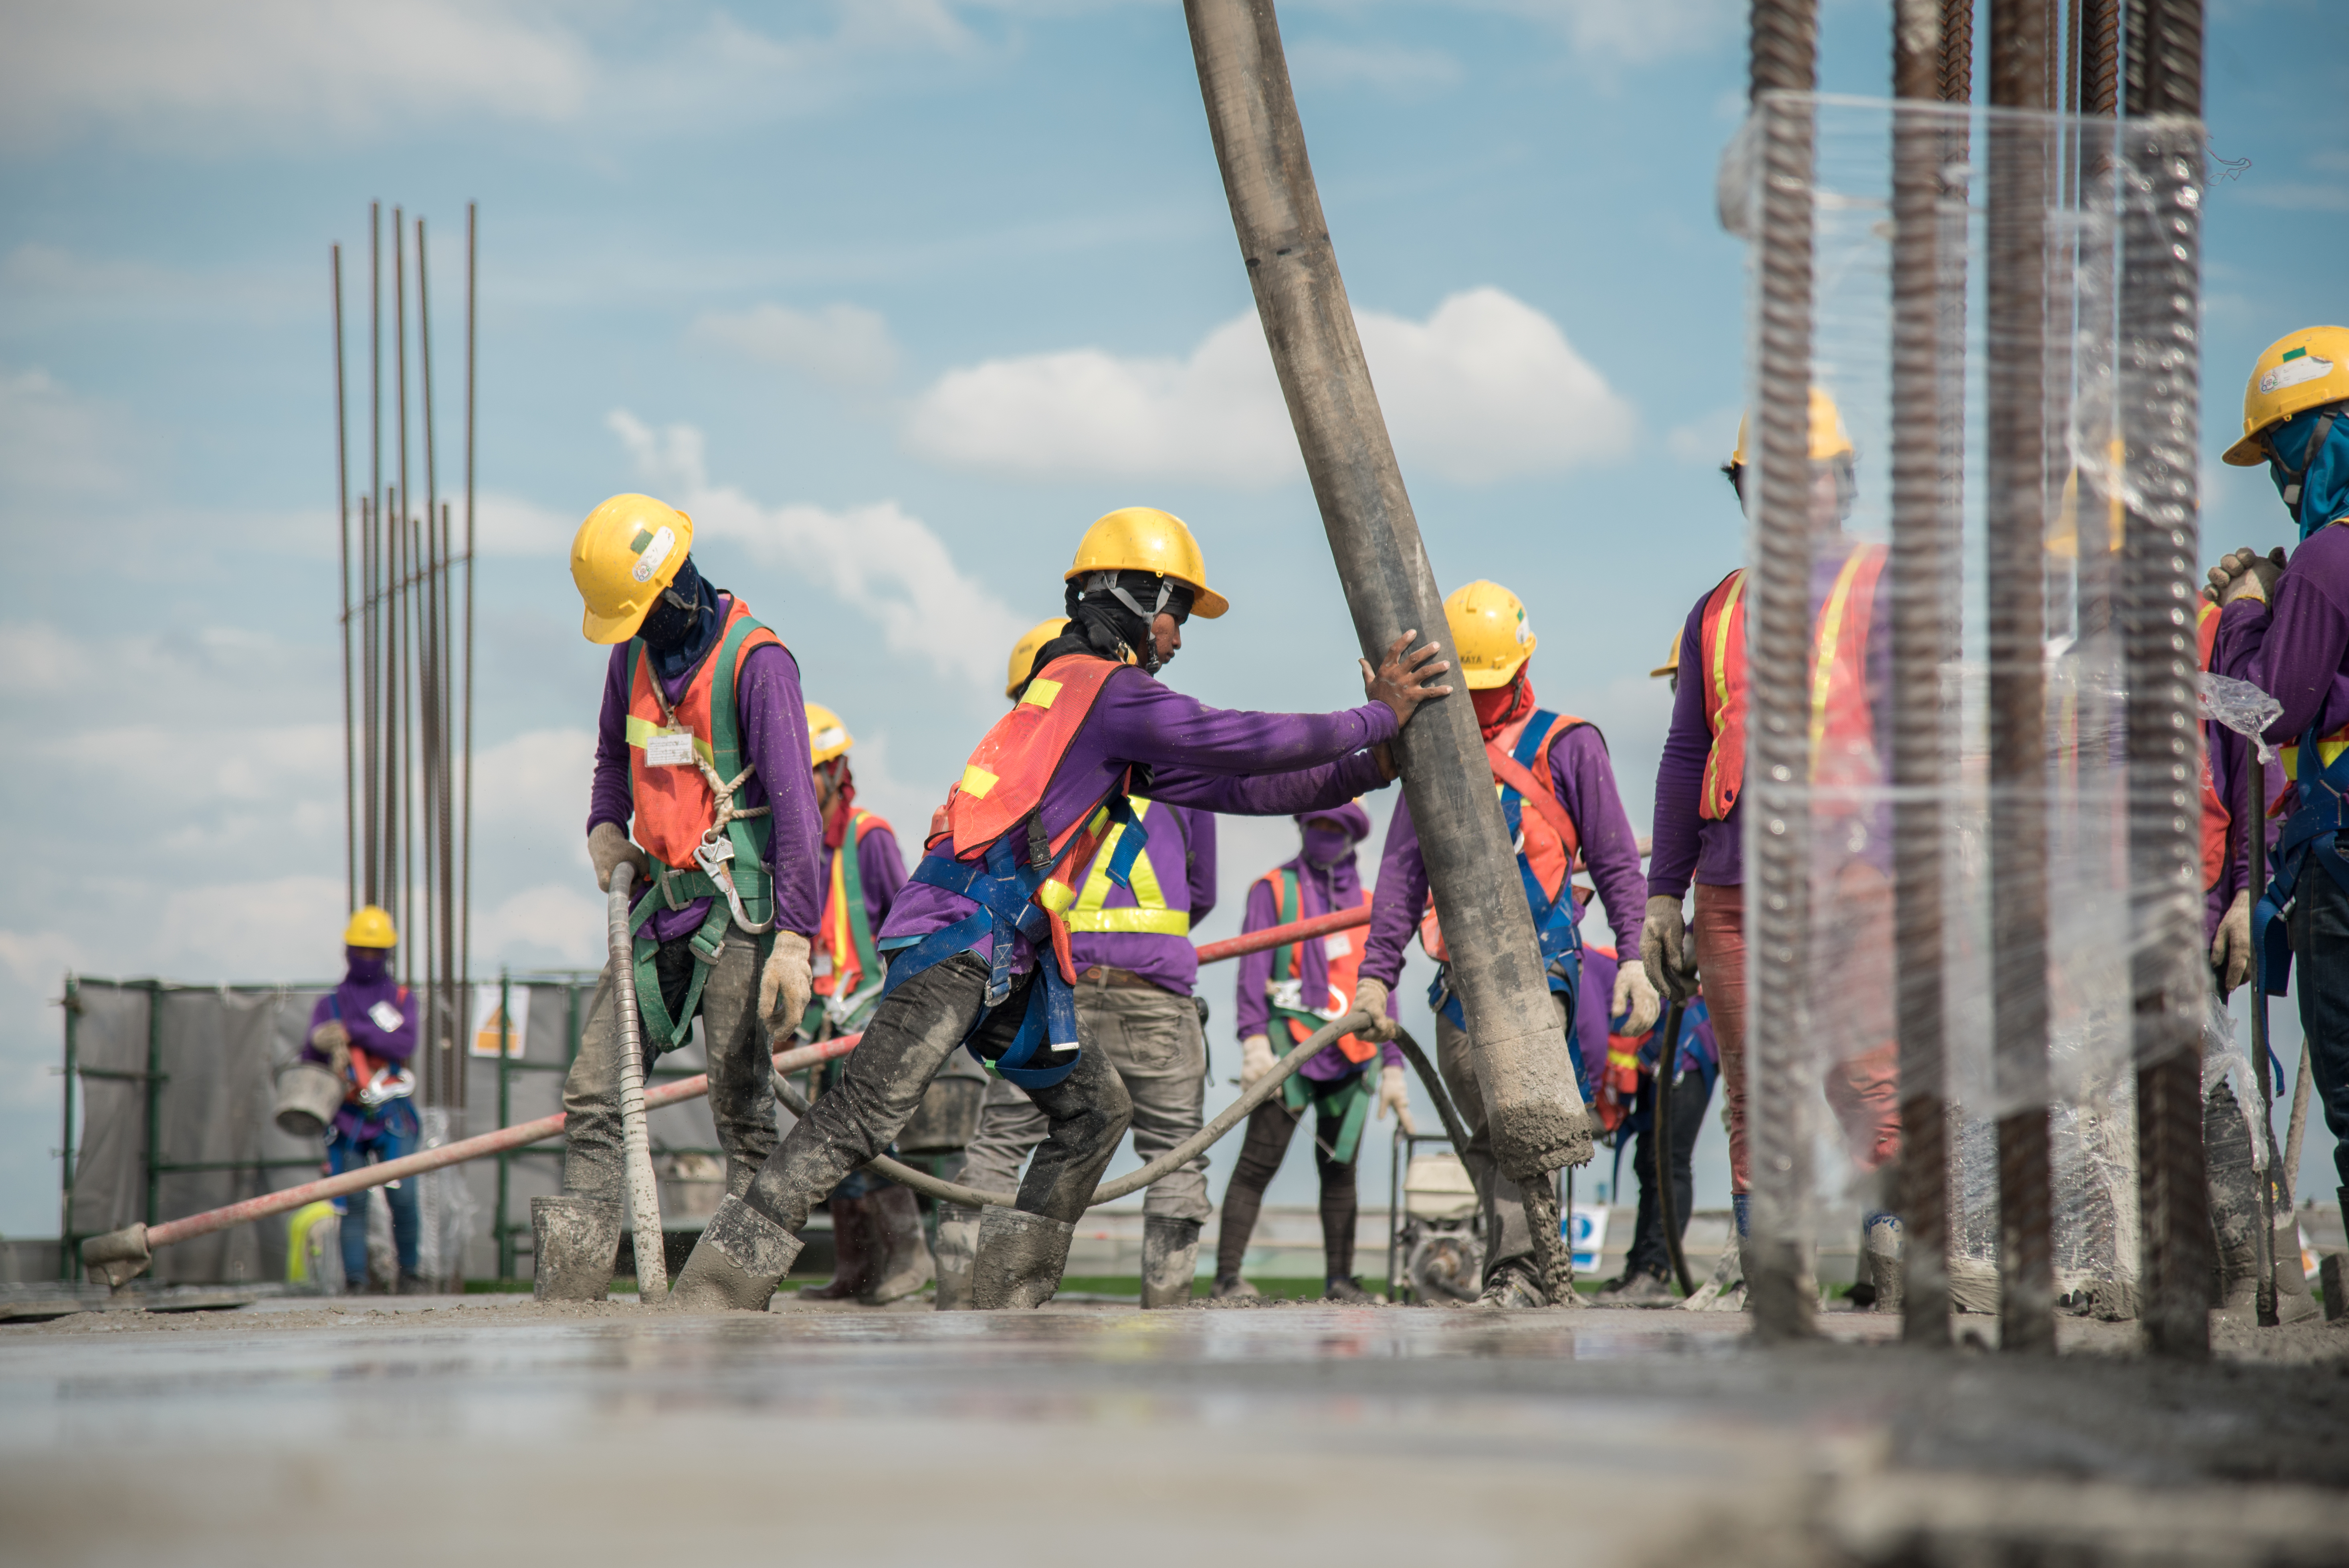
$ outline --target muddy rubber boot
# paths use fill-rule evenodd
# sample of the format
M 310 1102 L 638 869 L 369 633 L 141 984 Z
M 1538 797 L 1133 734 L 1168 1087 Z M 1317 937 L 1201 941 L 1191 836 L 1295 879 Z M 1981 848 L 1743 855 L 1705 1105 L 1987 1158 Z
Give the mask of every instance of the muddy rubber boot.
M 574 1192 L 533 1198 L 531 1212 L 534 1242 L 533 1299 L 542 1302 L 600 1303 L 607 1300 L 624 1219 L 620 1203 Z
M 982 1219 L 971 1280 L 970 1306 L 975 1310 L 1040 1307 L 1057 1292 L 1073 1239 L 1073 1224 L 1020 1210 L 989 1206 Z
M 2250 1131 L 2230 1084 L 2223 1080 L 2214 1086 L 2205 1102 L 2204 1129 L 2210 1218 L 2217 1241 L 2218 1274 L 2214 1284 L 2216 1307 L 2230 1320 L 2256 1325 L 2259 1280 L 2257 1233 L 2260 1222 L 2259 1184 Z
M 1141 1304 L 1143 1310 L 1185 1307 L 1191 1302 L 1202 1222 L 1158 1215 L 1145 1215 L 1143 1243 Z
M 1864 1264 L 1875 1295 L 1868 1310 L 1897 1315 L 1902 1311 L 1904 1288 L 1903 1258 L 1903 1225 L 1897 1215 L 1878 1212 L 1867 1217 L 1864 1233 Z
M 857 1298 L 873 1283 L 875 1274 L 872 1212 L 877 1194 L 858 1198 L 833 1197 L 827 1207 L 832 1218 L 835 1257 L 833 1277 L 822 1285 L 803 1288 L 799 1294 L 805 1300 L 846 1300 Z
M 1258 1300 L 1262 1295 L 1256 1286 L 1239 1275 L 1217 1276 L 1211 1288 L 1210 1300 Z
M 1324 1300 L 1356 1306 L 1382 1306 L 1386 1305 L 1385 1298 L 1372 1294 L 1364 1289 L 1356 1278 L 1343 1277 L 1325 1281 Z
M 936 1279 L 937 1272 L 915 1194 L 906 1188 L 890 1183 L 865 1199 L 870 1284 L 856 1296 L 864 1305 L 884 1305 L 913 1295 Z
M 935 1306 L 937 1311 L 968 1310 L 971 1274 L 981 1221 L 981 1212 L 942 1202 L 939 1208 L 935 1258 L 937 1272 Z
M 1484 1309 L 1512 1310 L 1544 1307 L 1551 1305 L 1549 1297 L 1529 1268 L 1514 1260 L 1498 1266 L 1487 1280 L 1475 1305 Z
M 744 1200 L 730 1195 L 719 1203 L 676 1281 L 666 1304 L 667 1310 L 686 1312 L 766 1311 L 778 1284 L 802 1249 L 802 1241 L 750 1207 Z

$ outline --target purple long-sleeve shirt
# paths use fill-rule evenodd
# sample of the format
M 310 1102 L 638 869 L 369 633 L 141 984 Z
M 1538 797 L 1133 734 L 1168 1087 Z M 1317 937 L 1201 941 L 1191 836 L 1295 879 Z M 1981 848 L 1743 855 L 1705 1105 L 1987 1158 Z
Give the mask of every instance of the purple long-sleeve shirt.
M 1659 762 L 1647 892 L 1651 896 L 1682 897 L 1692 881 L 1717 886 L 1743 885 L 1741 798 L 1720 821 L 1700 817 L 1705 764 L 1714 738 L 1705 713 L 1704 669 L 1708 659 L 1702 634 L 1705 606 L 1715 590 L 1708 590 L 1693 605 L 1682 632 L 1682 660 L 1671 721 Z M 1888 582 L 1880 582 L 1872 603 L 1865 666 L 1877 734 L 1888 734 L 1891 650 L 1890 616 L 1893 597 Z M 1813 570 L 1811 600 L 1813 624 L 1850 551 L 1863 542 L 1840 535 L 1822 542 Z M 1889 830 L 1874 831 L 1862 857 L 1889 870 Z M 1878 802 L 1875 813 L 1879 828 L 1889 830 L 1889 799 Z
M 310 1039 L 320 1026 L 331 1019 L 343 1023 L 351 1045 L 380 1063 L 408 1064 L 418 1043 L 418 1009 L 409 991 L 390 972 L 388 954 L 371 949 L 347 949 L 347 975 L 341 984 L 319 997 L 314 1007 L 301 1058 L 324 1064 L 331 1058 Z M 347 1137 L 360 1138 L 372 1113 L 365 1106 L 347 1100 L 336 1111 L 335 1126 Z
M 1149 766 L 1152 779 L 1143 792 L 1153 801 L 1231 815 L 1279 816 L 1330 809 L 1385 784 L 1369 748 L 1392 738 L 1398 727 L 1392 710 L 1381 702 L 1329 714 L 1273 714 L 1216 709 L 1168 688 L 1139 668 L 1128 666 L 1109 675 L 1045 789 L 1040 807 L 1045 830 L 1057 840 L 1138 764 Z M 969 899 L 911 881 L 892 909 L 883 938 L 920 937 L 957 923 L 978 908 Z M 1023 936 L 1015 938 L 1014 970 L 1025 970 L 1036 961 L 1031 944 Z M 983 937 L 975 951 L 991 955 L 991 937 Z
M 1210 812 L 1143 797 L 1133 801 L 1148 839 L 1143 850 L 1167 910 L 1185 912 L 1194 928 L 1213 911 L 1216 894 L 1216 839 L 1215 816 Z M 1197 978 L 1197 949 L 1186 934 L 1071 932 L 1071 954 L 1080 973 L 1096 966 L 1126 970 L 1182 996 L 1192 995 Z M 1109 882 L 1102 909 L 1136 908 L 1139 900 L 1133 892 Z
M 773 882 L 775 929 L 814 937 L 823 900 L 822 828 L 811 769 L 808 734 L 798 667 L 787 647 L 763 645 L 740 660 L 736 680 L 737 713 L 744 757 L 755 770 L 737 792 L 738 809 L 771 806 L 767 861 Z M 626 726 L 629 705 L 627 643 L 613 647 L 599 718 L 596 757 L 586 830 L 606 821 L 626 830 L 634 812 Z M 655 940 L 666 942 L 691 934 L 705 917 L 709 900 L 656 913 L 649 928 Z M 664 693 L 673 704 L 681 697 L 699 665 L 674 682 L 664 682 Z M 719 594 L 720 621 L 730 613 L 730 595 Z
M 1595 727 L 1583 723 L 1571 728 L 1550 746 L 1548 759 L 1556 796 L 1576 826 L 1582 851 L 1619 943 L 1636 947 L 1644 915 L 1644 894 L 1636 837 L 1622 805 L 1604 742 Z M 1429 880 L 1407 799 L 1396 804 L 1382 854 L 1362 975 L 1392 987 L 1401 975 L 1405 947 L 1423 912 Z
M 1357 859 L 1351 852 L 1327 869 L 1317 867 L 1301 854 L 1274 870 L 1296 873 L 1299 883 L 1299 921 L 1358 906 L 1361 892 Z M 1268 1033 L 1271 1020 L 1269 995 L 1275 950 L 1268 949 L 1239 957 L 1235 1002 L 1235 1030 L 1239 1040 Z M 1350 932 L 1294 944 L 1295 974 L 1308 1011 L 1321 1011 L 1323 1005 L 1350 1004 L 1351 997 L 1339 998 L 1330 995 L 1328 953 L 1324 941 L 1347 941 Z M 1242 934 L 1282 924 L 1278 893 L 1271 882 L 1262 877 L 1250 886 Z M 1362 1069 L 1333 1044 L 1324 1047 L 1299 1070 L 1306 1077 L 1328 1083 Z M 1381 1065 L 1402 1065 L 1401 1047 L 1390 1040 L 1381 1046 Z M 1398 998 L 1389 995 L 1388 1016 L 1400 1018 Z

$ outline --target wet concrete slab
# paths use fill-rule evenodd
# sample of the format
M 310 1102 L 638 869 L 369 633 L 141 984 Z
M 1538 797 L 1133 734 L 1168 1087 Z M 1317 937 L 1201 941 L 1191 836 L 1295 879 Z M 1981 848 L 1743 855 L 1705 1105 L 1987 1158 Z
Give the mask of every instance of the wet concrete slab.
M 2342 1563 L 2349 1525 L 2349 1329 L 2292 1330 L 2293 1365 L 2161 1366 L 2129 1357 L 2125 1326 L 2066 1326 L 2075 1355 L 2036 1358 L 1901 1350 L 1889 1319 L 1831 1314 L 1825 1343 L 1784 1350 L 1754 1346 L 1743 1315 L 1595 1310 L 1517 1313 L 1303 1306 L 1163 1313 L 1080 1304 L 1015 1315 L 796 1308 L 740 1317 L 667 1317 L 626 1303 L 551 1310 L 517 1299 L 403 1298 L 330 1306 L 288 1301 L 208 1315 L 95 1314 L 0 1330 L 0 1560 L 46 1563 L 740 1562 L 812 1553 L 836 1563 L 1590 1562 L 1600 1563 L 2004 1561 Z

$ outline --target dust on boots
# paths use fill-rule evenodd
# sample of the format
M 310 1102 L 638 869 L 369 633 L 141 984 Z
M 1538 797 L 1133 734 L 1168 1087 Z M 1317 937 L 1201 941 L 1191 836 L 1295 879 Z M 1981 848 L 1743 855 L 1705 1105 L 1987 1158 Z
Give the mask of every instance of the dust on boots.
M 721 1201 L 672 1288 L 667 1305 L 669 1310 L 688 1312 L 766 1311 L 778 1284 L 802 1249 L 802 1241 L 734 1195 Z
M 1141 1306 L 1146 1310 L 1188 1306 L 1191 1300 L 1202 1222 L 1160 1215 L 1144 1216 L 1142 1266 Z
M 569 1192 L 533 1198 L 531 1210 L 534 1248 L 533 1296 L 537 1301 L 597 1303 L 607 1300 L 624 1219 L 619 1202 Z
M 980 1222 L 978 1242 L 971 1273 L 969 1308 L 976 1310 L 1039 1307 L 1050 1299 L 1057 1290 L 1073 1239 L 1073 1223 L 1019 1210 L 989 1206 Z

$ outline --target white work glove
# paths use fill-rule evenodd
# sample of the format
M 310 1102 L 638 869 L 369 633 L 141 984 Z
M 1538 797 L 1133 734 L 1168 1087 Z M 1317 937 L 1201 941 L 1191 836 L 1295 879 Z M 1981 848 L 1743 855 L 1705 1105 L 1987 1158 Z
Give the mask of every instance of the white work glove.
M 1387 1016 L 1390 990 L 1384 984 L 1370 978 L 1361 978 L 1351 1003 L 1353 1012 L 1370 1015 L 1373 1022 L 1352 1031 L 1358 1038 L 1373 1043 L 1382 1043 L 1393 1039 L 1398 1031 L 1395 1022 Z
M 1408 1088 L 1403 1069 L 1400 1065 L 1388 1064 L 1381 1068 L 1377 1090 L 1376 1119 L 1383 1121 L 1392 1109 L 1404 1134 L 1416 1134 L 1416 1127 L 1409 1107 Z
M 1680 898 L 1655 894 L 1648 899 L 1640 940 L 1640 957 L 1651 989 L 1684 1001 L 1694 992 L 1697 977 L 1692 951 L 1690 947 Z
M 1240 1081 L 1244 1089 L 1252 1086 L 1274 1069 L 1276 1060 L 1267 1035 L 1258 1034 L 1247 1037 L 1242 1042 Z
M 2248 891 L 2239 892 L 2220 923 L 2211 945 L 2209 956 L 2214 980 L 2222 1000 L 2245 983 L 2251 973 L 2252 959 L 2250 903 Z
M 808 1006 L 812 990 L 810 944 L 805 936 L 792 932 L 778 932 L 760 979 L 759 1011 L 773 1037 L 786 1040 L 799 1028 Z
M 310 1044 L 326 1057 L 331 1070 L 338 1076 L 347 1075 L 349 1068 L 349 1036 L 346 1026 L 340 1020 L 330 1018 L 318 1026 L 311 1034 Z
M 1656 1024 L 1661 1010 L 1659 995 L 1642 964 L 1619 964 L 1610 1002 L 1609 1016 L 1626 1018 L 1621 1030 L 1628 1036 L 1643 1035 Z
M 637 877 L 650 877 L 650 861 L 645 851 L 632 842 L 618 824 L 605 821 L 597 823 L 589 832 L 587 845 L 600 891 L 608 892 L 615 868 L 624 861 L 635 865 Z
M 2287 560 L 2281 546 L 2263 557 L 2248 546 L 2222 556 L 2219 563 L 2209 571 L 2204 597 L 2221 605 L 2240 598 L 2253 598 L 2264 603 L 2271 599 L 2275 583 L 2282 573 Z

